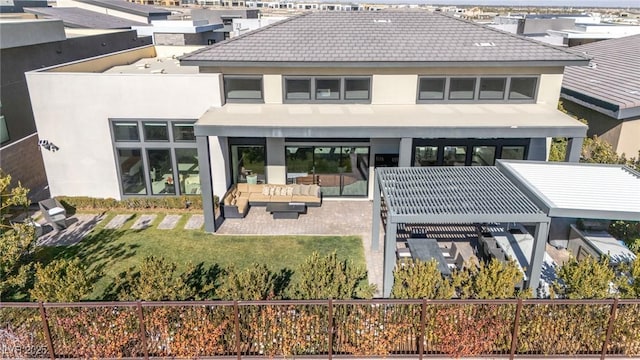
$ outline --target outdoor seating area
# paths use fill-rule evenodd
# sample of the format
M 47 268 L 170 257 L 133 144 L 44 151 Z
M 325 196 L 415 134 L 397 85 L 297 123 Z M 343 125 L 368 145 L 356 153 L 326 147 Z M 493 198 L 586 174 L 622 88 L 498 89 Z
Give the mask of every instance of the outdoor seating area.
M 319 185 L 290 184 L 286 185 L 258 184 L 239 183 L 232 186 L 227 192 L 222 200 L 223 218 L 244 218 L 248 212 L 251 206 L 266 206 L 271 203 L 302 204 L 306 207 L 317 207 L 321 206 L 322 198 Z M 301 211 L 296 212 L 298 215 Z

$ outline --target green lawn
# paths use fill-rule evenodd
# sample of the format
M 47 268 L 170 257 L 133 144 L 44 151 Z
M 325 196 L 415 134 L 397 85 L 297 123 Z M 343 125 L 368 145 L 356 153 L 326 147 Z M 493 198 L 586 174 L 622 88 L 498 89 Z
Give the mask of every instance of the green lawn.
M 96 284 L 92 298 L 100 300 L 105 290 L 119 273 L 137 264 L 145 257 L 152 255 L 163 257 L 178 264 L 178 271 L 183 272 L 190 261 L 195 265 L 202 263 L 207 267 L 216 264 L 222 267 L 233 264 L 241 268 L 253 263 L 263 263 L 275 271 L 285 268 L 294 269 L 314 251 L 324 254 L 336 251 L 340 258 L 352 260 L 355 265 L 366 267 L 364 253 L 360 237 L 354 236 L 229 236 L 207 234 L 200 230 L 183 230 L 186 215 L 174 230 L 159 230 L 155 228 L 165 215 L 159 214 L 151 228 L 143 230 L 134 230 L 128 229 L 135 219 L 130 220 L 122 227 L 129 230 L 111 230 L 102 228 L 111 217 L 107 218 L 82 241 L 77 245 L 66 247 L 52 247 L 40 249 L 36 255 L 37 260 L 46 263 L 54 259 L 79 257 L 94 271 L 100 271 L 103 275 Z

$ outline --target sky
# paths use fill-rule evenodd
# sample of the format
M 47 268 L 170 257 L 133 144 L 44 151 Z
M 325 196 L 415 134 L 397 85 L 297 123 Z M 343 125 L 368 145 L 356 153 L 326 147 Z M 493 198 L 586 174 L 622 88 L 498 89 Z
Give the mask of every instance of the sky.
M 366 2 L 375 3 L 419 3 L 439 5 L 471 5 L 494 6 L 498 5 L 513 6 L 537 6 L 560 7 L 605 7 L 640 8 L 640 0 L 426 0 L 370 0 Z

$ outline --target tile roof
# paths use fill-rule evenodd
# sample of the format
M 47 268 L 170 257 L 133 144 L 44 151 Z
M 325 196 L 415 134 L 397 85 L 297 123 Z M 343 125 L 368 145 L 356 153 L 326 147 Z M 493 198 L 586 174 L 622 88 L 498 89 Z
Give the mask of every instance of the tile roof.
M 89 4 L 120 11 L 126 12 L 132 14 L 144 16 L 159 15 L 170 15 L 171 12 L 163 9 L 154 7 L 152 6 L 134 3 L 123 0 L 76 0 L 83 3 Z
M 586 57 L 580 54 L 446 15 L 424 11 L 381 11 L 377 12 L 312 12 L 293 17 L 217 44 L 184 56 L 181 60 L 198 64 L 219 65 L 231 63 L 254 63 L 259 62 L 288 63 L 331 62 L 335 63 L 407 63 L 496 62 L 523 63 L 530 62 L 569 64 L 586 64 Z
M 572 68 L 566 68 L 562 87 L 565 94 L 569 90 L 616 106 L 620 109 L 626 109 L 640 107 L 640 35 L 626 37 L 590 43 L 571 48 L 584 52 L 593 58 L 590 67 Z
M 117 17 L 79 8 L 51 7 L 42 7 L 40 8 L 24 8 L 25 12 L 51 18 L 62 20 L 65 26 L 73 28 L 108 29 L 128 29 L 134 26 L 147 26 L 147 24 Z

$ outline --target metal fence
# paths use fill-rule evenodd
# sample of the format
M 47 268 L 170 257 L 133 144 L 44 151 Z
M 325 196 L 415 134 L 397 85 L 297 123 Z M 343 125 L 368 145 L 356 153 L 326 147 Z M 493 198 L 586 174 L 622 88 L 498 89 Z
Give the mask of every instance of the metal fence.
M 637 356 L 640 352 L 640 300 L 386 300 L 266 301 L 118 302 L 52 303 L 0 303 L 0 358 L 148 358 L 275 357 L 394 357 L 409 356 L 415 358 L 481 356 L 507 357 L 532 356 L 575 357 Z

